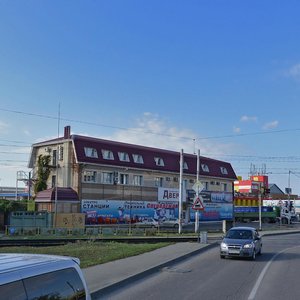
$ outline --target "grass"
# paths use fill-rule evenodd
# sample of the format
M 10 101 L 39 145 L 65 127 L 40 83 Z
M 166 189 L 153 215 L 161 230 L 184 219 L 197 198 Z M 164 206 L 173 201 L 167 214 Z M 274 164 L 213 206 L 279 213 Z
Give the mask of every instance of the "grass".
M 78 257 L 81 263 L 80 266 L 83 268 L 108 262 L 128 257 L 137 255 L 157 249 L 171 244 L 166 242 L 151 244 L 146 243 L 136 244 L 131 244 L 112 242 L 79 242 L 75 243 L 70 243 L 62 246 L 40 247 L 19 246 L 17 247 L 0 247 L 0 253 L 24 253 L 43 254 L 60 255 Z

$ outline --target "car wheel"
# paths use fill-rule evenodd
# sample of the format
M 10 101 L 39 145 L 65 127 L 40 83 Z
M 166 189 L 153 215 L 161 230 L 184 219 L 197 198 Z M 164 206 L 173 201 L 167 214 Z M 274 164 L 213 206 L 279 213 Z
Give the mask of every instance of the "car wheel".
M 222 259 L 225 259 L 225 255 L 220 255 L 221 260 Z

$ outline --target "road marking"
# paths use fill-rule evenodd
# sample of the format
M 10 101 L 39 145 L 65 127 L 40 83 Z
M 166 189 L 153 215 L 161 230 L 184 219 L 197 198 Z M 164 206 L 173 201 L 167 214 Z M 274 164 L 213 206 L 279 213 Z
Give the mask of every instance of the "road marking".
M 255 297 L 259 287 L 268 269 L 271 264 L 276 258 L 277 256 L 286 251 L 291 249 L 300 247 L 300 246 L 294 246 L 296 247 L 287 248 L 274 255 L 266 265 L 260 274 L 248 298 L 248 300 L 253 300 Z

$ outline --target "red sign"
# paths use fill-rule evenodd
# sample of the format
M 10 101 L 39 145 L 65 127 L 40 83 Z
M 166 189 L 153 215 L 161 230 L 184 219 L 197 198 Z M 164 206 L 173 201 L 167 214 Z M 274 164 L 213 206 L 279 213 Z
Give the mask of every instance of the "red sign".
M 202 202 L 200 198 L 201 197 L 197 197 L 194 202 L 193 205 L 192 209 L 197 210 L 204 210 L 204 207 Z

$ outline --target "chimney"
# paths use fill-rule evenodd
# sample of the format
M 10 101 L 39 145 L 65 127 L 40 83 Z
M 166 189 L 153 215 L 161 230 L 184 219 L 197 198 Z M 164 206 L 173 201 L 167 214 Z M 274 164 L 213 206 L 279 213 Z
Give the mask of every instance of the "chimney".
M 71 134 L 70 135 L 71 131 L 71 127 L 69 126 L 65 126 L 64 129 L 64 137 L 65 139 L 69 139 Z

